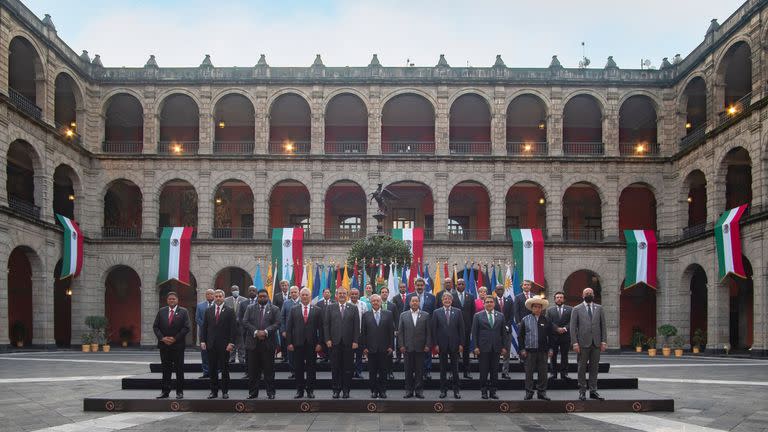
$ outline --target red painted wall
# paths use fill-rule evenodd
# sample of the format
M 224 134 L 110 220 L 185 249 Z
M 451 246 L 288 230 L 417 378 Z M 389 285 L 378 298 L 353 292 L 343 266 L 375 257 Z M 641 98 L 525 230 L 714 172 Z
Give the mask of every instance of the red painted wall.
M 634 328 L 638 328 L 647 337 L 656 336 L 656 291 L 644 285 L 640 285 L 627 289 L 622 289 L 620 297 L 620 346 L 629 348 L 632 344 L 632 337 Z
M 623 242 L 624 236 L 623 230 L 628 229 L 635 229 L 656 230 L 656 200 L 652 191 L 644 187 L 635 187 L 631 186 L 624 189 L 621 194 L 619 200 L 619 223 L 620 237 Z
M 309 192 L 305 186 L 278 186 L 274 188 L 270 197 L 270 206 L 269 210 L 270 220 L 270 227 L 274 228 L 287 227 L 289 222 L 289 218 L 291 214 L 300 215 L 298 214 L 310 215 L 310 207 Z
M 140 343 L 141 329 L 141 300 L 140 279 L 134 270 L 128 267 L 118 267 L 110 272 L 105 282 L 105 315 L 108 320 L 111 330 L 110 342 L 121 343 L 119 328 L 124 327 L 133 329 L 133 338 L 128 342 L 133 344 Z
M 26 332 L 24 339 L 25 346 L 31 344 L 33 337 L 32 294 L 32 274 L 31 265 L 25 253 L 18 248 L 14 249 L 9 257 L 8 272 L 8 335 L 12 343 L 16 341 L 15 335 L 13 331 L 14 322 L 19 321 L 24 325 Z
M 546 227 L 546 203 L 543 205 L 539 204 L 539 199 L 544 197 L 540 189 L 532 187 L 517 187 L 513 186 L 508 191 L 506 199 L 506 216 L 514 216 L 519 217 L 520 228 L 537 228 L 542 229 Z

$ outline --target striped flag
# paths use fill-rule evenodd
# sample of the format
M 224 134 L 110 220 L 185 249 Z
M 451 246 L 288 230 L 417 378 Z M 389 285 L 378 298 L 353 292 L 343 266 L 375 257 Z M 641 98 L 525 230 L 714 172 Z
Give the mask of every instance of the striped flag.
M 715 236 L 718 264 L 718 270 L 720 281 L 730 274 L 746 279 L 746 275 L 743 264 L 739 224 L 741 218 L 747 208 L 748 204 L 745 204 L 738 207 L 727 210 L 721 215 L 715 225 Z
M 190 274 L 189 270 L 191 243 L 191 238 L 195 227 L 163 227 L 160 241 L 160 248 L 159 271 L 157 281 L 158 285 L 171 280 L 175 280 L 186 285 L 190 285 Z
M 623 230 L 627 244 L 626 257 L 626 268 L 624 289 L 629 288 L 639 283 L 643 283 L 652 288 L 656 289 L 657 285 L 657 241 L 653 230 Z
M 320 263 L 315 266 L 314 284 L 312 294 L 313 302 L 315 303 L 322 299 L 323 293 L 327 285 L 327 279 L 325 276 L 324 264 Z
M 389 269 L 389 275 L 387 281 L 387 286 L 389 290 L 391 297 L 398 293 L 398 288 L 397 271 L 395 263 L 391 262 Z
M 432 292 L 436 294 L 441 292 L 443 290 L 442 285 L 439 262 L 436 262 L 435 270 L 435 274 L 433 283 L 433 287 Z M 439 305 L 435 306 L 439 308 Z
M 544 258 L 543 249 L 544 245 L 542 233 L 540 229 L 514 229 L 510 229 L 513 245 L 513 258 L 516 264 L 516 269 L 522 273 L 516 276 L 521 280 L 528 280 L 540 287 L 544 288 Z
M 341 286 L 345 288 L 349 291 L 351 287 L 350 280 L 348 272 L 348 267 L 346 262 L 345 262 L 342 279 Z
M 311 294 L 314 287 L 313 285 L 314 283 L 314 276 L 313 272 L 312 263 L 311 261 L 308 261 L 305 266 L 305 268 L 304 272 L 306 276 L 304 280 L 305 282 L 304 286 L 309 289 Z
M 283 279 L 291 281 L 294 275 L 294 264 L 303 262 L 303 228 L 274 228 L 272 235 L 272 259 L 277 262 L 275 272 L 282 275 Z M 296 277 L 301 279 L 301 272 Z M 301 271 L 301 267 L 297 270 Z M 300 280 L 296 281 L 300 283 Z
M 63 237 L 62 258 L 62 264 L 59 279 L 64 279 L 68 277 L 77 277 L 81 272 L 83 261 L 83 237 L 82 232 L 76 222 L 62 215 L 54 214 L 64 229 Z
M 517 358 L 519 349 L 518 340 L 518 329 L 517 324 L 514 318 L 511 322 L 510 330 L 511 334 L 510 358 Z M 512 285 L 515 289 L 514 295 L 518 294 L 516 287 L 520 286 L 520 282 L 517 278 L 518 274 L 516 270 L 512 272 L 512 280 L 511 278 Z M 507 274 L 509 275 L 510 270 L 508 265 L 507 268 Z
M 273 265 L 270 261 L 268 268 L 266 279 L 266 285 L 265 287 L 268 293 L 268 297 L 270 301 L 273 299 L 273 295 L 274 287 L 277 283 L 277 273 L 275 270 L 273 273 Z

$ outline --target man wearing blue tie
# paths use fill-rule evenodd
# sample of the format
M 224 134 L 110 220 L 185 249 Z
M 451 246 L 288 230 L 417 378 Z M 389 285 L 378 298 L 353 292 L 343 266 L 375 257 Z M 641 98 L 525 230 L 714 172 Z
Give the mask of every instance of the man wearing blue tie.
M 440 398 L 445 398 L 447 394 L 448 384 L 447 376 L 450 362 L 451 383 L 455 399 L 460 399 L 458 362 L 460 354 L 463 350 L 464 335 L 465 331 L 463 318 L 460 310 L 452 307 L 453 296 L 449 294 L 441 296 L 443 307 L 435 310 L 432 315 L 431 320 L 433 339 L 439 355 L 440 367 Z
M 426 312 L 430 315 L 430 317 L 436 306 L 436 299 L 434 295 L 425 291 L 425 279 L 419 277 L 414 280 L 415 292 L 409 294 L 406 300 L 409 305 L 411 297 L 417 297 L 419 300 L 419 310 Z M 425 354 L 423 369 L 423 378 L 426 380 L 431 380 L 432 357 L 431 352 Z

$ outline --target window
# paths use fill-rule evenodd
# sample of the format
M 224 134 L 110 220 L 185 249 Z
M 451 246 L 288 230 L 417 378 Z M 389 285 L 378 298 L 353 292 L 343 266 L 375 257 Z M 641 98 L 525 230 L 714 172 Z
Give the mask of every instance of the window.
M 415 219 L 416 210 L 412 208 L 394 208 L 393 211 L 392 221 L 394 229 L 414 228 L 416 224 Z
M 469 233 L 465 231 L 469 226 L 469 217 L 463 216 L 456 216 L 452 218 L 449 218 L 448 225 L 448 231 L 449 239 L 464 239 Z
M 289 224 L 294 227 L 298 228 L 302 228 L 306 231 L 310 231 L 310 220 L 308 215 L 290 215 L 289 220 Z
M 360 232 L 362 228 L 362 218 L 359 216 L 339 216 L 339 238 L 344 239 L 350 238 L 354 238 L 358 237 Z

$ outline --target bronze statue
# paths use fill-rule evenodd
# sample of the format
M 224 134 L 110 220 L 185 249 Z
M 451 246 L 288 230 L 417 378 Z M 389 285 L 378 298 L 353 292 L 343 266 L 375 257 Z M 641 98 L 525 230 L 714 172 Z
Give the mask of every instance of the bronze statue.
M 390 201 L 399 199 L 399 197 L 388 189 L 383 187 L 383 184 L 379 183 L 376 191 L 369 194 L 370 198 L 369 202 L 375 200 L 378 205 L 378 214 L 386 215 L 390 209 Z

